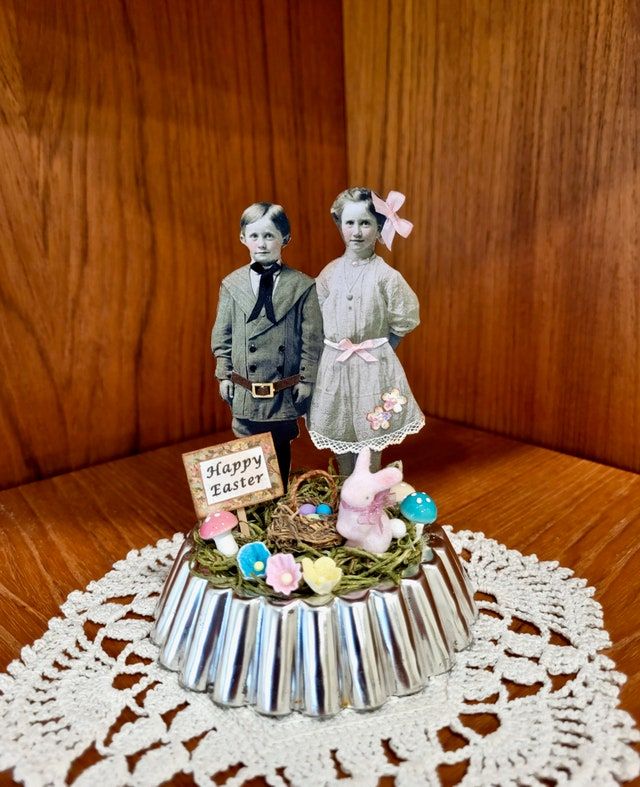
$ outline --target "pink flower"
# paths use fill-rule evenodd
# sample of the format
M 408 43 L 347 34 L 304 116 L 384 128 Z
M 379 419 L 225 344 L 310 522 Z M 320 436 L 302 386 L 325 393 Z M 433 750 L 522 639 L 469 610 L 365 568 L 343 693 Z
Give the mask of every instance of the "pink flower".
M 395 413 L 401 413 L 403 405 L 407 403 L 407 398 L 401 395 L 399 389 L 395 388 L 388 392 L 381 395 L 384 403 L 383 407 L 385 411 L 391 411 Z
M 300 567 L 295 561 L 292 555 L 287 553 L 276 553 L 269 557 L 266 564 L 266 582 L 278 592 L 288 596 L 299 587 L 302 576 L 302 572 Z
M 376 406 L 372 412 L 368 413 L 366 417 L 369 422 L 372 429 L 377 431 L 379 428 L 385 429 L 389 429 L 389 422 L 391 418 L 391 412 L 385 412 L 381 406 Z

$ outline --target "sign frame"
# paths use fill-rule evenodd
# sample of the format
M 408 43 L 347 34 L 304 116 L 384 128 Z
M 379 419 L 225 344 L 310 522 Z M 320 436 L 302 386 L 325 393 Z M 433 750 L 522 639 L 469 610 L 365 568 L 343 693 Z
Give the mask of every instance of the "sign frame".
M 271 432 L 256 434 L 182 454 L 183 461 L 196 514 L 200 521 L 210 514 L 220 511 L 232 511 L 279 497 L 285 494 Z M 264 467 L 269 477 L 270 487 L 236 495 L 219 502 L 209 503 L 201 470 L 201 463 L 216 460 L 223 462 L 226 458 L 232 462 L 234 454 L 256 448 L 261 448 Z

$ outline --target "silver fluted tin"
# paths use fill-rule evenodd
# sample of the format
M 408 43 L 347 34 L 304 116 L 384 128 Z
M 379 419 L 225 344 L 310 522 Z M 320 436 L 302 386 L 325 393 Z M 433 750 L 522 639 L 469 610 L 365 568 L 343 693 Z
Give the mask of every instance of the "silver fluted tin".
M 159 662 L 163 667 L 178 672 L 181 685 L 191 690 L 208 691 L 215 702 L 228 707 L 250 705 L 263 715 L 282 716 L 296 710 L 314 717 L 332 716 L 346 707 L 367 711 L 381 706 L 391 696 L 402 696 L 422 690 L 431 676 L 450 670 L 455 652 L 466 648 L 472 640 L 471 628 L 477 613 L 469 580 L 442 527 L 432 526 L 420 567 L 412 577 L 403 579 L 399 586 L 383 586 L 338 598 L 277 600 L 260 597 L 241 597 L 229 589 L 216 589 L 188 569 L 192 544 L 188 538 L 179 552 L 159 600 L 152 637 L 160 649 Z

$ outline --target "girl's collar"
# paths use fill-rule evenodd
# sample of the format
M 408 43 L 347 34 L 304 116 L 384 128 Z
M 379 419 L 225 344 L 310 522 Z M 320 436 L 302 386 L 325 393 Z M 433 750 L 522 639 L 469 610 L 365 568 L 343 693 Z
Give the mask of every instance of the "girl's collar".
M 351 251 L 346 251 L 343 257 L 351 266 L 355 267 L 359 267 L 374 261 L 377 257 L 375 252 L 370 256 L 366 258 L 362 259 L 358 257 Z

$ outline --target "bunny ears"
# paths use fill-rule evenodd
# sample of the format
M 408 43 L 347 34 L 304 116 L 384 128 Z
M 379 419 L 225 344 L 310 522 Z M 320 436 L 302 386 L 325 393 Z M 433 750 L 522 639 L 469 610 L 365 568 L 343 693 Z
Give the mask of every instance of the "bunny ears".
M 400 217 L 396 214 L 405 202 L 405 195 L 396 191 L 390 191 L 385 201 L 372 191 L 371 196 L 376 212 L 386 217 L 385 222 L 380 232 L 382 241 L 388 249 L 392 249 L 392 242 L 396 232 L 403 237 L 407 237 L 411 232 L 413 228 L 413 223 Z

